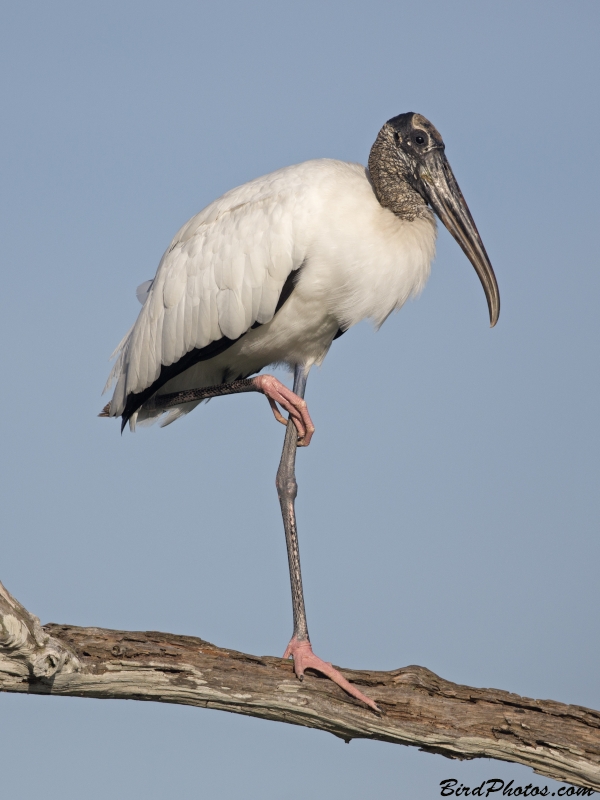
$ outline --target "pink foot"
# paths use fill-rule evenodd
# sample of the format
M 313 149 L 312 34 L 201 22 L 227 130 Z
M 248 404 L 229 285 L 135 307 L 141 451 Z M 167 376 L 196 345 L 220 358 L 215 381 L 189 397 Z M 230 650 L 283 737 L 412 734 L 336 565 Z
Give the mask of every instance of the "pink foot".
M 307 408 L 306 402 L 273 376 L 269 375 L 258 375 L 252 380 L 259 391 L 266 395 L 275 417 L 280 422 L 287 425 L 287 421 L 278 410 L 277 403 L 289 413 L 297 429 L 299 437 L 297 446 L 308 446 L 315 429 Z
M 313 654 L 311 643 L 307 640 L 299 641 L 294 635 L 286 649 L 283 658 L 287 659 L 292 655 L 294 662 L 294 670 L 298 678 L 302 680 L 306 668 L 312 668 L 324 674 L 343 689 L 350 695 L 361 701 L 374 710 L 381 712 L 375 702 L 366 696 L 344 678 L 339 671 L 334 668 L 331 663 L 325 662 Z

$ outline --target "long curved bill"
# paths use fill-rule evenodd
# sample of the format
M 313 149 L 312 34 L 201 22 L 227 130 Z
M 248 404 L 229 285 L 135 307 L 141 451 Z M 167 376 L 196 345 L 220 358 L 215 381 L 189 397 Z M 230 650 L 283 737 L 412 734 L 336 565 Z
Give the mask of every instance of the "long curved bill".
M 461 247 L 475 269 L 483 287 L 488 304 L 491 328 L 498 320 L 500 309 L 500 296 L 495 274 L 474 221 L 449 164 L 442 150 L 433 150 L 425 156 L 425 165 L 419 169 L 419 189 L 445 226 Z

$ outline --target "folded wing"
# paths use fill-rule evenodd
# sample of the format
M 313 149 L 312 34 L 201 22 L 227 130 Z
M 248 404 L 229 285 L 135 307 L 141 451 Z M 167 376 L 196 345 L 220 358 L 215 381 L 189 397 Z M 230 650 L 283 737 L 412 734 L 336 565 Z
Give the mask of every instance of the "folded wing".
M 233 190 L 214 202 L 190 220 L 177 234 L 160 262 L 155 278 L 149 286 L 143 307 L 134 326 L 116 351 L 118 357 L 107 386 L 116 380 L 117 384 L 110 405 L 110 416 L 121 416 L 128 396 L 148 389 L 158 379 L 163 367 L 174 365 L 192 351 L 201 349 L 222 339 L 236 340 L 254 325 L 267 323 L 272 319 L 283 287 L 290 273 L 301 265 L 305 256 L 305 245 L 297 230 L 298 220 L 294 210 L 303 195 L 301 175 L 295 179 L 294 168 L 287 168 Z

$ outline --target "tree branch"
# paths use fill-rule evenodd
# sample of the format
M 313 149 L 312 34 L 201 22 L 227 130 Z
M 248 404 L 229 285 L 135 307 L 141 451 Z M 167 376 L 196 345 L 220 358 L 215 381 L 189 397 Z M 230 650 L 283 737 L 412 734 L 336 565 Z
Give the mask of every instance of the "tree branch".
M 344 739 L 367 738 L 413 746 L 454 759 L 491 758 L 524 764 L 541 775 L 600 791 L 600 712 L 552 701 L 533 700 L 500 690 L 475 688 L 449 683 L 423 667 L 411 666 L 388 672 L 342 670 L 347 679 L 362 687 L 383 711 L 378 715 L 344 693 L 336 684 L 311 672 L 302 683 L 295 678 L 292 662 L 273 657 L 258 657 L 220 648 L 194 637 L 152 632 L 129 632 L 51 624 L 44 626 L 0 585 L 0 691 L 102 698 L 149 700 L 211 708 L 321 729 Z

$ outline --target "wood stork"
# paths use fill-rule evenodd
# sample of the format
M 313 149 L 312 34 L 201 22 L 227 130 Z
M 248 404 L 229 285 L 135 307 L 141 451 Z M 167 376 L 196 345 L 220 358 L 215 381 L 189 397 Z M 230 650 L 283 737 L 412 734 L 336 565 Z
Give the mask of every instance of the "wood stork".
M 478 274 L 487 299 L 492 328 L 499 316 L 499 293 L 491 263 L 444 152 L 444 142 L 435 127 L 421 115 L 410 112 L 392 118 L 382 127 L 370 152 L 368 167 L 329 159 L 314 160 L 280 170 L 229 191 L 187 222 L 173 239 L 159 264 L 155 278 L 140 287 L 138 295 L 144 304 L 137 321 L 115 351 L 117 358 L 107 386 L 116 381 L 113 397 L 100 416 L 121 417 L 123 426 L 165 415 L 165 426 L 210 397 L 253 390 L 266 394 L 276 419 L 288 425 L 276 483 L 283 516 L 289 562 L 293 610 L 293 635 L 283 658 L 293 657 L 295 671 L 300 680 L 308 667 L 324 673 L 355 697 L 377 710 L 375 703 L 312 652 L 305 615 L 294 505 L 297 489 L 295 477 L 295 447 L 309 445 L 314 429 L 303 397 L 310 367 L 321 363 L 335 339 L 360 320 L 370 318 L 377 326 L 425 286 L 435 251 L 435 212 L 462 248 Z M 293 392 L 269 374 L 249 378 L 274 363 L 284 363 L 294 370 Z M 278 406 L 289 413 L 289 421 L 282 416 Z

